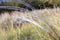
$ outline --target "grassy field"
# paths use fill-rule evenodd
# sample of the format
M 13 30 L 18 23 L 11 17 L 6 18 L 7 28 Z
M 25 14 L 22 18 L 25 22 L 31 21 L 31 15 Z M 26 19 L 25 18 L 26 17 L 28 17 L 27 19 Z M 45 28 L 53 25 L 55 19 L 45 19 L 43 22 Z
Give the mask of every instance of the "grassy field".
M 0 14 L 0 40 L 60 40 L 60 8 L 56 8 L 58 9 L 45 9 L 41 10 L 27 11 L 29 12 L 25 11 L 27 12 L 22 12 L 14 11 L 10 13 L 9 12 L 5 12 Z

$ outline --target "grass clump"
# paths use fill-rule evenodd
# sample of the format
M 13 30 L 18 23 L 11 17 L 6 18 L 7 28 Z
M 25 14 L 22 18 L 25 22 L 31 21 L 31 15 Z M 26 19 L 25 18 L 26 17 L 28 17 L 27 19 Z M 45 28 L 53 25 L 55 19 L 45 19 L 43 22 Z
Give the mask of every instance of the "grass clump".
M 0 15 L 0 40 L 60 40 L 60 32 L 59 31 L 60 31 L 60 27 L 59 27 L 60 25 L 59 24 L 60 24 L 60 22 L 58 21 L 60 16 L 59 15 L 60 15 L 60 11 L 59 11 L 60 9 L 44 9 L 44 10 L 35 10 L 31 12 L 17 12 L 17 11 L 14 12 L 14 11 L 9 14 L 8 12 L 3 13 Z M 58 22 L 59 24 L 57 24 Z M 41 28 L 41 27 L 43 27 Z M 53 13 L 53 14 L 52 14 Z M 43 28 L 43 29 L 42 28 Z

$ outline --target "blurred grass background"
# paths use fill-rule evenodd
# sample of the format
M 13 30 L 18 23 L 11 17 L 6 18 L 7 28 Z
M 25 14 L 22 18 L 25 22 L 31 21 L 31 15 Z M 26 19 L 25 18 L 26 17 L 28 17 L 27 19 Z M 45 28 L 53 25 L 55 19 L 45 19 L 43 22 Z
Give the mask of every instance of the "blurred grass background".
M 42 8 L 51 7 L 51 8 L 55 6 L 56 7 L 60 6 L 60 0 L 23 0 L 21 1 L 25 1 L 25 2 L 30 4 L 36 8 L 38 9 Z M 12 0 L 12 2 L 2 2 L 2 6 L 3 5 L 9 6 L 7 5 L 14 6 L 25 7 L 25 6 L 17 2 L 17 0 Z

